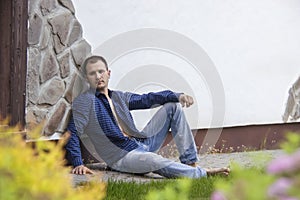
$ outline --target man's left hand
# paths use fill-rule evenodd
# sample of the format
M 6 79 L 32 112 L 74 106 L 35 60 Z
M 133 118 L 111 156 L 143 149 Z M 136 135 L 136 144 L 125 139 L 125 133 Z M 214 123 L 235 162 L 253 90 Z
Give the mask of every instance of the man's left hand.
M 181 94 L 179 97 L 179 101 L 184 108 L 186 106 L 187 107 L 191 106 L 194 102 L 193 97 L 190 96 L 185 94 Z

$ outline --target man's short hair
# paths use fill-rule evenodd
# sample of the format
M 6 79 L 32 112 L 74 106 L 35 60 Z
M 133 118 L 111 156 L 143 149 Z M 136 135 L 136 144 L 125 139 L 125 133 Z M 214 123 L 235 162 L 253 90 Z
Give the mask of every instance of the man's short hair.
M 94 56 L 91 56 L 85 59 L 85 60 L 81 66 L 81 69 L 84 75 L 86 75 L 86 66 L 89 64 L 93 64 L 99 61 L 99 60 L 103 62 L 105 64 L 107 71 L 108 69 L 108 67 L 107 62 L 104 57 L 96 55 L 92 55 Z

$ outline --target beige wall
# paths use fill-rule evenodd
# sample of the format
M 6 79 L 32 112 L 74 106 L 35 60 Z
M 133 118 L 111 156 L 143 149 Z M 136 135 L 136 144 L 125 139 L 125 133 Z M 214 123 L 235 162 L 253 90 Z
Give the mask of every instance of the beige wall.
M 185 110 L 190 123 L 193 128 L 204 128 L 213 127 L 213 117 L 219 117 L 213 113 L 220 108 L 213 104 L 216 99 L 209 94 L 216 91 L 206 80 L 209 76 L 205 74 L 205 69 L 212 69 L 205 63 L 201 65 L 194 65 L 193 60 L 181 52 L 187 49 L 190 56 L 201 57 L 203 54 L 191 46 L 179 40 L 171 41 L 179 33 L 202 48 L 214 64 L 223 84 L 225 96 L 225 118 L 223 122 L 214 126 L 232 126 L 260 124 L 285 123 L 282 119 L 285 109 L 289 90 L 300 74 L 300 0 L 294 0 L 246 0 L 242 1 L 234 0 L 211 0 L 207 1 L 191 0 L 187 1 L 179 0 L 150 1 L 146 0 L 120 0 L 116 1 L 106 0 L 97 1 L 91 0 L 84 1 L 74 1 L 76 15 L 84 30 L 83 34 L 85 39 L 90 42 L 93 52 L 115 56 L 110 65 L 112 72 L 110 87 L 118 89 L 120 85 L 128 90 L 140 92 L 155 90 L 168 87 L 172 89 L 191 93 L 197 101 L 191 108 Z M 151 28 L 160 31 L 166 31 L 173 32 L 164 37 L 152 37 L 151 32 L 144 29 Z M 148 65 L 165 66 L 156 71 L 152 70 L 153 74 L 139 72 Z M 133 41 L 120 43 L 119 38 L 125 36 Z M 103 48 L 114 42 L 117 48 Z M 127 80 L 134 76 L 146 81 Z M 162 45 L 166 44 L 170 42 L 169 49 L 162 49 Z M 193 112 L 198 107 L 198 121 Z M 156 48 L 143 48 L 154 44 Z M 138 34 L 135 30 L 141 30 Z M 195 71 L 196 66 L 200 70 Z M 181 84 L 181 88 L 175 87 Z M 180 53 L 176 48 L 182 50 Z M 167 68 L 169 73 L 165 73 Z M 137 119 L 141 119 L 140 114 Z
M 88 18 L 82 18 L 82 22 L 79 22 L 80 19 L 76 19 L 74 6 L 71 0 L 29 0 L 29 19 L 28 42 L 28 63 L 26 101 L 26 118 L 27 128 L 29 129 L 41 123 L 45 123 L 42 135 L 53 136 L 54 133 L 62 133 L 66 127 L 66 123 L 70 110 L 70 106 L 73 99 L 78 91 L 74 87 L 74 82 L 77 77 L 79 67 L 86 55 L 91 53 L 91 47 L 83 37 L 83 32 L 81 24 L 84 20 L 92 21 Z M 300 77 L 291 87 L 288 94 L 288 98 L 283 116 L 283 122 L 296 121 L 300 119 Z M 144 27 L 142 23 L 138 26 L 134 21 L 130 21 L 137 26 L 131 27 L 125 27 L 126 23 L 122 22 L 124 18 L 117 20 L 115 26 L 106 27 L 105 32 L 90 31 L 85 35 L 97 34 L 97 38 L 102 42 L 120 32 Z M 106 16 L 109 15 L 111 20 L 118 17 L 117 13 L 113 16 L 110 14 L 115 10 L 111 10 L 102 14 L 101 20 L 107 21 Z M 127 65 L 125 59 L 118 64 L 125 67 L 132 65 L 132 61 Z M 221 63 L 216 61 L 217 67 L 222 68 Z M 113 71 L 116 76 L 112 78 L 118 78 L 118 71 Z M 209 44 L 205 45 L 208 52 L 210 48 Z M 121 22 L 124 26 L 116 26 Z M 222 69 L 220 69 L 220 75 L 223 76 Z M 123 29 L 114 31 L 118 27 Z M 97 42 L 94 42 L 95 48 L 97 47 Z M 199 103 L 203 102 L 203 95 Z M 171 29 L 173 27 L 160 27 Z M 90 16 L 91 12 L 87 14 L 86 17 Z M 199 43 L 199 38 L 194 40 Z M 152 26 L 156 25 L 154 20 Z M 112 83 L 118 81 L 113 79 Z M 179 33 L 184 31 L 176 30 Z M 130 7 L 130 3 L 125 5 Z M 204 42 L 209 41 L 209 37 Z M 127 17 L 131 16 L 130 12 Z M 108 5 L 108 1 L 104 5 Z M 225 86 L 226 93 L 228 91 Z M 89 30 L 88 25 L 86 30 Z

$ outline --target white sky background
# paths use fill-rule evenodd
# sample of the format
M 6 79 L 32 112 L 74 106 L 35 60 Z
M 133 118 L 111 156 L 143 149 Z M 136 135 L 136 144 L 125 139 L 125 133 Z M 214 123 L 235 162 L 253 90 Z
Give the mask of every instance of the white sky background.
M 288 94 L 288 90 L 300 74 L 300 0 L 191 0 L 187 1 L 179 0 L 103 0 L 99 1 L 89 0 L 73 0 L 76 16 L 83 27 L 84 38 L 89 42 L 94 50 L 101 44 L 114 36 L 125 32 L 142 28 L 157 28 L 170 30 L 182 34 L 191 39 L 203 48 L 215 65 L 221 77 L 225 92 L 226 111 L 224 123 L 216 126 L 229 126 L 271 123 L 282 123 L 282 118 Z M 139 51 L 121 58 L 111 65 L 112 73 L 110 87 L 115 88 L 128 71 L 134 70 L 140 66 L 150 64 L 163 65 L 180 74 L 190 86 L 196 101 L 196 107 L 199 111 L 199 116 L 195 117 L 191 108 L 185 110 L 192 127 L 203 128 L 210 127 L 213 106 L 211 104 L 209 88 L 201 78 L 197 77 L 187 64 L 178 58 L 166 53 L 146 51 Z M 153 84 L 131 88 L 138 92 L 163 89 L 163 85 L 154 84 L 157 77 L 153 77 Z M 180 90 L 180 84 L 174 86 L 173 90 Z M 130 89 L 123 85 L 121 89 Z M 138 122 L 140 117 L 134 117 Z

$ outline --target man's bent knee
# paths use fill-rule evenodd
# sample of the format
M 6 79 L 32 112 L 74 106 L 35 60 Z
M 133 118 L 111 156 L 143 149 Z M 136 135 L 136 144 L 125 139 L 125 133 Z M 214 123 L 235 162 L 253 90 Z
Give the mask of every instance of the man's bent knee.
M 170 102 L 163 105 L 163 107 L 167 110 L 169 110 L 173 112 L 174 114 L 176 111 L 179 112 L 177 111 L 182 112 L 183 110 L 181 104 L 176 102 Z

